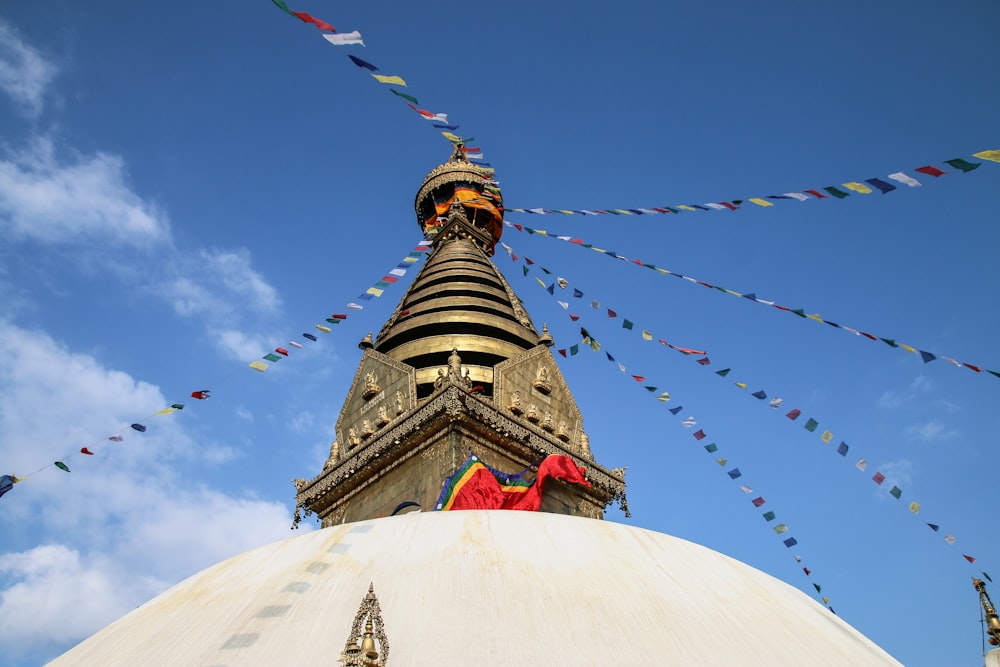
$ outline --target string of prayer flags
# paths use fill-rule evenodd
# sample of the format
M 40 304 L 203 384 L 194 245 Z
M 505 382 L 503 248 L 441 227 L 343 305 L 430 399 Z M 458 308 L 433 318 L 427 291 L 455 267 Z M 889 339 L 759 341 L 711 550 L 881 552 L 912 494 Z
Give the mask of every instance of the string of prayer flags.
M 803 425 L 804 430 L 814 434 L 819 428 L 819 422 L 810 416 Z M 833 432 L 827 428 L 820 432 L 819 439 L 825 444 L 831 444 L 834 438 Z M 838 455 L 845 459 L 851 447 L 842 440 L 835 450 Z M 695 356 L 690 353 L 704 354 L 705 353 L 670 345 L 661 339 L 662 344 L 677 350 L 686 356 Z M 796 421 L 803 414 L 799 408 L 793 408 L 784 415 L 791 421 Z M 768 393 L 762 389 L 748 394 L 761 402 L 766 400 Z M 921 511 L 921 504 L 914 499 L 908 506 L 909 511 L 916 515 Z M 775 410 L 784 402 L 782 398 L 776 397 L 765 403 Z M 902 491 L 898 486 L 891 485 L 890 494 L 897 499 L 901 499 Z M 708 437 L 703 429 L 699 429 L 692 434 L 698 442 Z M 685 427 L 692 428 L 697 424 L 693 417 L 687 417 L 681 422 Z M 726 378 L 732 372 L 732 368 L 725 368 L 714 372 L 721 378 Z M 712 364 L 706 355 L 701 358 L 696 358 L 695 362 L 704 367 Z M 558 283 L 561 289 L 568 289 L 571 283 L 567 278 L 560 278 Z M 855 465 L 859 470 L 864 471 L 868 463 L 866 459 L 860 458 Z M 719 449 L 714 442 L 704 446 L 707 453 L 714 453 Z M 873 479 L 880 487 L 885 480 L 885 476 L 877 472 Z M 664 392 L 658 396 L 658 401 L 665 402 L 671 398 L 668 392 Z M 581 332 L 586 336 L 584 342 L 594 339 L 586 328 L 581 328 Z M 668 409 L 675 417 L 684 409 L 679 406 Z M 744 390 L 748 389 L 748 383 L 737 381 L 733 385 Z M 600 302 L 594 298 L 590 304 L 594 310 L 601 308 Z M 606 308 L 609 318 L 616 318 L 619 314 L 610 308 Z M 554 293 L 542 281 L 536 278 L 536 282 L 549 293 Z M 652 394 L 660 390 L 654 385 L 643 387 Z M 525 258 L 524 273 L 528 274 L 528 266 L 536 263 Z M 513 260 L 516 256 L 510 246 L 503 244 Z M 719 458 L 716 462 L 721 466 L 725 466 L 729 461 L 725 458 Z M 608 360 L 617 363 L 611 352 L 605 351 Z M 645 382 L 646 377 L 641 375 L 632 375 L 638 381 Z M 642 340 L 649 340 L 652 336 L 643 331 Z M 550 274 L 549 270 L 539 266 L 545 273 Z M 582 298 L 585 293 L 575 288 Z M 557 350 L 566 358 L 565 350 Z M 571 315 L 575 322 L 580 315 Z M 624 366 L 618 364 L 619 368 L 624 371 Z
M 584 344 L 590 344 L 593 350 L 598 352 L 601 348 L 587 328 L 579 327 Z M 726 470 L 726 475 L 732 480 L 742 479 L 744 474 L 738 466 Z M 681 419 L 681 425 L 689 429 L 697 426 L 697 420 L 690 415 Z M 603 350 L 608 361 L 616 365 L 624 373 L 625 369 L 608 350 Z M 704 428 L 700 428 L 691 435 L 699 442 L 707 438 Z M 536 277 L 536 283 L 546 292 L 554 296 L 552 287 Z M 751 504 L 756 508 L 762 507 L 766 502 L 762 496 L 751 498 Z M 713 454 L 719 450 L 715 442 L 703 446 L 707 453 Z M 727 457 L 719 457 L 714 460 L 723 469 L 730 464 Z M 788 548 L 798 543 L 794 536 L 783 540 L 783 544 Z M 656 397 L 659 402 L 670 401 L 670 393 L 662 392 Z M 772 520 L 777 516 L 772 509 L 762 514 L 767 522 Z M 774 531 L 780 535 L 789 531 L 787 524 L 780 524 Z M 682 405 L 667 409 L 672 415 L 677 416 L 683 411 Z M 655 395 L 659 390 L 656 386 L 647 385 L 643 387 L 649 394 Z M 739 488 L 746 494 L 752 494 L 754 489 L 742 483 Z M 558 283 L 561 289 L 565 289 L 570 285 L 568 280 L 560 278 Z M 646 381 L 646 375 L 630 375 L 635 380 L 641 383 Z M 505 250 L 514 258 L 513 248 L 504 244 Z M 560 349 L 556 352 L 567 358 L 566 350 Z M 805 574 L 809 575 L 811 571 L 807 570 Z M 596 299 L 593 303 L 599 305 Z M 527 261 L 524 268 L 528 268 Z
M 824 187 L 761 197 L 753 197 L 701 204 L 685 204 L 659 207 L 620 209 L 581 209 L 507 208 L 511 212 L 539 215 L 553 214 L 572 215 L 623 215 L 630 216 L 679 214 L 685 211 L 737 211 L 746 202 L 765 208 L 774 207 L 774 201 L 791 200 L 802 202 L 814 199 L 844 199 L 855 193 L 862 195 L 873 194 L 874 188 L 884 195 L 897 189 L 897 187 L 880 178 L 874 177 Z M 981 166 L 983 162 L 971 162 L 963 158 L 942 161 L 954 170 L 967 173 Z M 913 188 L 923 185 L 919 181 L 903 172 L 896 172 L 885 177 Z M 912 169 L 916 172 L 936 178 L 951 172 L 940 169 L 932 165 Z M 1000 162 L 1000 150 L 988 150 L 975 153 L 972 157 L 994 162 Z
M 386 288 L 393 286 L 399 278 L 405 276 L 410 268 L 424 256 L 431 246 L 432 241 L 424 239 L 413 248 L 393 269 L 386 273 L 370 287 L 357 297 L 356 300 L 366 301 L 382 296 Z M 284 347 L 278 346 L 274 350 L 249 363 L 248 367 L 258 372 L 266 372 L 270 365 L 290 356 L 290 350 Z M 349 318 L 347 313 L 333 313 L 321 323 L 314 324 L 314 329 L 326 334 L 332 333 L 332 326 L 338 325 Z M 318 337 L 311 333 L 303 333 L 301 337 L 312 342 L 318 342 Z M 198 392 L 192 392 L 192 396 L 196 398 L 208 398 L 208 390 Z M 364 307 L 354 302 L 346 304 L 349 310 L 360 310 Z M 301 343 L 290 341 L 289 345 L 299 350 L 303 347 Z
M 825 319 L 814 313 L 808 313 L 803 309 L 796 309 L 781 305 L 773 301 L 760 298 L 754 293 L 742 293 L 664 268 L 652 264 L 639 259 L 630 259 L 618 253 L 597 247 L 573 236 L 561 236 L 504 220 L 504 224 L 521 232 L 559 240 L 588 249 L 609 257 L 655 271 L 662 275 L 670 275 L 691 283 L 793 314 L 803 319 L 807 319 L 843 330 L 856 336 L 876 342 L 881 342 L 892 348 L 897 348 L 912 354 L 918 353 L 925 364 L 940 358 L 954 366 L 966 368 L 976 373 L 987 373 L 1000 379 L 1000 371 L 986 369 L 981 365 L 962 362 L 946 356 L 925 351 L 891 338 L 880 337 L 865 331 Z M 609 317 L 615 317 L 609 311 Z

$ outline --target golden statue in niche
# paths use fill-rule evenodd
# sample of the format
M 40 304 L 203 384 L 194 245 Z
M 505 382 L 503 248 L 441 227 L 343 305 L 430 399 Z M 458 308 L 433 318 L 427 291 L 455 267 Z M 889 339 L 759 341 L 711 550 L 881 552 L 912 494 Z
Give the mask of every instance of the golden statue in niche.
M 534 423 L 538 423 L 539 419 L 538 410 L 534 402 L 529 403 L 526 416 L 528 420 Z
M 340 459 L 340 447 L 338 441 L 334 440 L 331 444 L 328 458 L 324 465 L 324 469 L 331 467 L 335 463 Z
M 549 381 L 549 373 L 546 364 L 541 364 L 536 372 L 536 377 L 531 385 L 541 393 L 547 395 L 551 393 L 551 385 Z
M 358 432 L 356 428 L 352 426 L 348 431 L 348 439 L 351 446 L 356 446 L 360 445 L 361 441 Z
M 561 440 L 565 442 L 569 441 L 570 437 L 567 431 L 567 424 L 565 420 L 561 420 L 556 431 L 556 436 Z
M 401 391 L 396 391 L 395 395 L 396 411 L 396 415 L 401 415 L 405 409 L 404 404 L 404 400 L 403 395 Z
M 381 389 L 377 383 L 377 377 L 373 371 L 368 371 L 365 376 L 364 388 L 362 392 L 362 398 L 365 400 L 369 400 L 378 395 L 381 391 Z
M 386 406 L 384 404 L 379 406 L 377 414 L 376 425 L 380 427 L 388 424 L 390 420 Z
M 506 407 L 510 412 L 518 416 L 523 414 L 522 401 L 520 391 L 516 390 L 511 394 L 510 404 Z
M 553 432 L 555 429 L 553 418 L 550 410 L 546 410 L 543 417 L 542 422 L 542 428 L 549 432 Z
M 363 439 L 369 437 L 374 434 L 374 429 L 370 419 L 364 419 L 362 423 L 361 434 Z

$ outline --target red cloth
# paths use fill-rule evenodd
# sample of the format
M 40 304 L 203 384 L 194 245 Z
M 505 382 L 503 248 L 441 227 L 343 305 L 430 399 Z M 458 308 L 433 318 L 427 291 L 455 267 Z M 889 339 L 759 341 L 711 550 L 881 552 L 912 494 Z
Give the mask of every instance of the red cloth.
M 479 466 L 457 493 L 450 509 L 454 510 L 467 509 L 498 509 L 532 511 L 538 511 L 541 504 L 543 490 L 548 479 L 553 478 L 591 488 L 584 476 L 585 468 L 577 466 L 571 457 L 563 455 L 550 455 L 543 460 L 539 467 L 535 480 L 530 486 L 509 490 L 505 490 L 490 470 L 484 466 Z

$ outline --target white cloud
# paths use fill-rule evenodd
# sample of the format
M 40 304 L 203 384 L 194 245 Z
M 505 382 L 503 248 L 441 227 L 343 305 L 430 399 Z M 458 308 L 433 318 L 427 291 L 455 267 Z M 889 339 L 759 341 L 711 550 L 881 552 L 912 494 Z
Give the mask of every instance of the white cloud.
M 948 429 L 944 423 L 936 419 L 930 421 L 918 424 L 913 424 L 904 428 L 904 433 L 909 436 L 928 443 L 937 442 L 954 438 L 958 435 L 957 431 Z
M 29 239 L 50 243 L 97 241 L 114 246 L 145 247 L 169 241 L 170 233 L 166 215 L 130 189 L 123 158 L 102 152 L 89 156 L 77 155 L 65 160 L 58 158 L 52 140 L 38 137 L 24 150 L 12 154 L 0 162 L 0 222 L 8 235 L 18 239 Z
M 10 97 L 26 113 L 31 116 L 37 116 L 42 110 L 45 92 L 58 70 L 40 52 L 22 40 L 13 26 L 0 18 L 0 89 Z
M 277 502 L 244 494 L 236 496 L 195 484 L 186 465 L 205 466 L 233 452 L 225 443 L 205 446 L 197 434 L 188 433 L 180 413 L 148 419 L 146 434 L 126 430 L 124 443 L 110 443 L 102 437 L 141 415 L 151 414 L 166 404 L 160 389 L 102 365 L 91 356 L 72 352 L 46 334 L 0 322 L 0 423 L 0 460 L 20 474 L 42 468 L 6 495 L 0 522 L 8 552 L 0 554 L 0 645 L 30 656 L 73 644 L 187 575 L 261 543 L 288 537 L 291 519 L 288 508 Z M 46 463 L 58 457 L 67 461 L 75 472 L 67 474 Z M 82 442 L 94 442 L 95 457 L 73 454 Z
M 231 251 L 213 250 L 200 250 L 194 258 L 179 258 L 175 277 L 164 293 L 171 301 L 176 312 L 181 315 L 214 314 L 221 320 L 246 309 L 264 313 L 272 313 L 280 306 L 280 299 L 276 291 L 251 265 L 250 252 L 245 249 Z
M 910 485 L 913 481 L 914 466 L 912 461 L 908 459 L 899 459 L 899 460 L 886 463 L 881 465 L 878 469 L 887 479 L 885 486 L 891 488 L 891 485 L 904 486 Z

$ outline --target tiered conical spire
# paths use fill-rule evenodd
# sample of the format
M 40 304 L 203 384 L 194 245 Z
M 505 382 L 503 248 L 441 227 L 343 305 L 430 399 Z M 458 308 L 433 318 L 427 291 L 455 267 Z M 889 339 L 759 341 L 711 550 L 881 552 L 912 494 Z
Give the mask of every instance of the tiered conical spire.
M 325 525 L 389 514 L 397 507 L 416 504 L 431 510 L 444 480 L 459 467 L 471 450 L 493 468 L 517 472 L 548 454 L 569 455 L 587 468 L 592 488 L 553 485 L 542 498 L 542 510 L 598 517 L 613 498 L 625 499 L 623 476 L 594 464 L 581 415 L 551 353 L 552 337 L 539 334 L 512 289 L 489 258 L 502 230 L 502 198 L 490 171 L 470 163 L 459 144 L 448 162 L 429 172 L 416 198 L 417 217 L 426 235 L 433 238 L 430 257 L 376 338 L 362 340 L 363 357 L 336 425 L 336 439 L 323 472 L 310 482 L 298 481 L 298 506 L 318 513 Z

